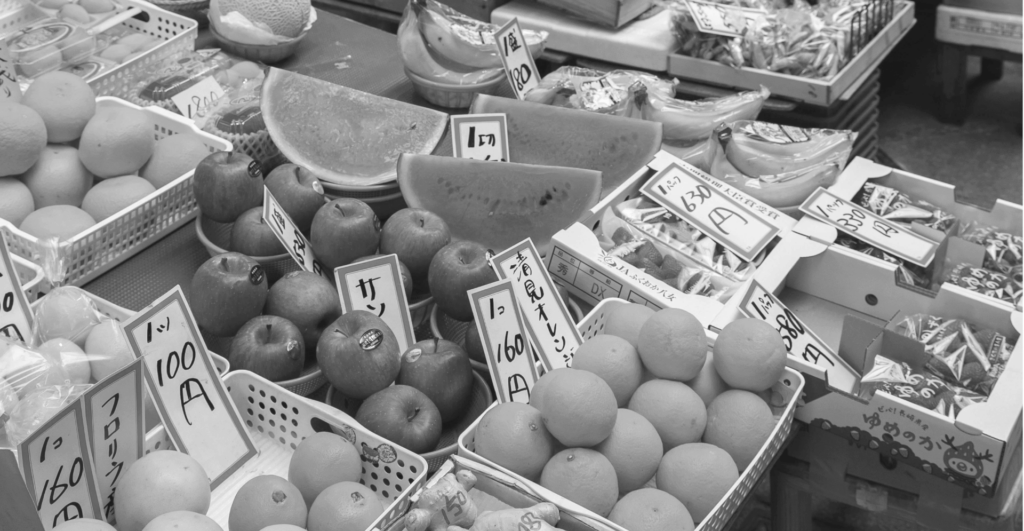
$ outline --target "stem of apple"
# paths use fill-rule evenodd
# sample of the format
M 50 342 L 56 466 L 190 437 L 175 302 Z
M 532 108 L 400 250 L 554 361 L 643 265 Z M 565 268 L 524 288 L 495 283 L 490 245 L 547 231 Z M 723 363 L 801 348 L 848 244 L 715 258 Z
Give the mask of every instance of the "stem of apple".
M 407 421 L 411 421 L 417 416 L 420 411 L 420 407 L 418 407 L 414 409 L 414 410 L 411 414 L 407 416 Z
M 335 208 L 340 212 L 343 217 L 345 217 L 344 210 L 340 205 L 341 204 L 335 204 Z

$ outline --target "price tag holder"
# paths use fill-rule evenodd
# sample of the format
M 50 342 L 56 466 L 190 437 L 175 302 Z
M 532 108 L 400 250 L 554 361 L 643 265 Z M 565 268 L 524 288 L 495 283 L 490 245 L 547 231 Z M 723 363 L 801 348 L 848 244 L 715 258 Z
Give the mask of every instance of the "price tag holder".
M 365 310 L 378 316 L 388 325 L 395 334 L 400 348 L 400 353 L 404 353 L 416 341 L 408 303 L 402 284 L 398 255 L 391 254 L 335 268 L 334 273 L 343 313 L 355 310 Z
M 183 116 L 192 120 L 199 111 L 213 104 L 225 94 L 224 90 L 212 76 L 208 76 L 181 92 L 171 97 L 172 101 Z
M 3 100 L 16 98 L 20 99 L 21 93 L 21 88 L 17 81 L 13 62 L 10 55 L 9 51 L 5 46 L 4 42 L 0 42 L 0 100 Z
M 749 21 L 764 14 L 760 11 L 754 9 L 725 5 L 697 0 L 685 0 L 700 32 L 731 37 L 738 37 L 742 35 Z
M 27 343 L 33 329 L 33 315 L 23 290 L 7 245 L 6 237 L 0 232 L 0 336 L 28 344 Z
M 93 386 L 83 395 L 83 400 L 94 465 L 97 470 L 104 519 L 111 523 L 114 517 L 114 492 L 123 473 L 143 455 L 145 430 L 143 397 L 144 373 L 143 361 L 138 359 Z
M 505 113 L 454 115 L 450 117 L 450 127 L 453 137 L 453 156 L 457 158 L 506 162 L 510 162 L 507 138 L 507 118 Z
M 801 211 L 857 239 L 881 249 L 887 253 L 926 268 L 934 258 L 939 244 L 887 220 L 860 206 L 840 198 L 822 188 L 817 188 L 800 207 Z
M 752 262 L 781 230 L 768 222 L 735 199 L 709 184 L 686 168 L 676 163 L 671 163 L 651 178 L 640 190 L 643 194 L 664 207 L 673 214 L 685 220 L 718 243 L 727 248 L 745 261 Z
M 45 531 L 35 507 L 33 499 L 23 479 L 15 451 L 9 448 L 0 448 L 0 478 L 4 478 L 4 481 L 0 481 L 0 500 L 3 500 L 3 510 L 0 510 L 0 529 L 7 530 L 34 531 Z
M 558 294 L 533 242 L 529 238 L 491 258 L 491 265 L 500 280 L 511 280 L 514 295 L 525 317 L 526 326 L 530 339 L 546 371 L 571 366 L 574 353 L 583 341 L 562 299 Z
M 102 515 L 98 484 L 91 452 L 89 448 L 83 403 L 80 399 L 64 408 L 19 445 L 22 471 L 29 490 L 35 501 L 35 507 L 45 529 L 49 530 L 68 520 L 86 518 L 101 519 Z
M 510 85 L 518 100 L 523 100 L 526 93 L 539 84 L 537 68 L 525 40 L 517 18 L 513 18 L 495 33 L 495 42 Z
M 267 188 L 265 186 L 264 191 L 263 214 L 263 221 L 271 227 L 272 231 L 282 243 L 292 257 L 303 269 L 317 274 L 324 278 L 328 278 L 322 265 L 315 257 L 311 244 Z
M 257 454 L 257 450 L 207 351 L 180 287 L 176 286 L 124 325 L 129 344 L 136 356 L 143 358 L 146 381 L 160 418 L 176 448 L 197 460 L 211 479 L 211 488 L 215 488 L 232 473 Z
M 531 392 L 539 376 L 532 351 L 524 333 L 523 317 L 514 295 L 512 280 L 500 280 L 468 292 L 476 325 L 479 331 L 491 377 L 499 403 L 514 402 L 529 403 Z

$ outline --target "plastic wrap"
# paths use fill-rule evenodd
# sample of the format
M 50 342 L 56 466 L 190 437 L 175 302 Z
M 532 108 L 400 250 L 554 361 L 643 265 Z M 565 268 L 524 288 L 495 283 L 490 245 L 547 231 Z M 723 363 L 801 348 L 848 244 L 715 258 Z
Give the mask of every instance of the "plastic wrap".
M 41 388 L 56 385 L 61 385 L 69 382 L 69 378 L 60 361 L 37 350 L 27 346 L 0 338 L 0 377 L 21 399 Z
M 43 387 L 26 396 L 12 408 L 10 416 L 5 426 L 8 439 L 12 446 L 16 447 L 36 430 L 63 408 L 78 399 L 89 387 L 88 385 L 64 384 Z
M 406 68 L 420 77 L 439 83 L 450 85 L 477 85 L 504 76 L 504 70 L 502 66 L 487 68 L 473 68 L 451 61 L 428 45 L 419 28 L 417 14 L 411 7 L 407 7 L 398 29 L 398 38 L 399 50 Z
M 265 66 L 249 61 L 238 61 L 221 52 L 217 49 L 207 49 L 180 53 L 158 62 L 149 68 L 141 75 L 128 96 L 129 101 L 141 106 L 157 105 L 174 112 L 179 111 L 170 98 L 187 90 L 208 77 L 212 77 L 225 92 L 240 87 L 245 81 L 256 80 L 261 83 L 264 75 Z M 200 102 L 196 105 L 197 110 L 211 103 L 214 98 L 210 98 L 210 102 Z
M 69 340 L 81 347 L 85 344 L 86 339 L 93 327 L 100 323 L 103 317 L 92 299 L 80 288 L 69 286 L 62 286 L 52 290 L 33 305 L 35 321 L 35 338 L 34 345 L 41 345 L 48 341 L 61 338 Z
M 968 241 L 982 245 L 985 249 L 983 267 L 1009 275 L 1020 275 L 1022 263 L 1022 237 L 1003 231 L 996 227 L 979 225 L 973 222 L 966 222 L 959 227 L 958 236 Z
M 939 377 L 914 371 L 908 364 L 895 361 L 879 355 L 875 357 L 874 366 L 861 380 L 860 394 L 862 398 L 870 398 L 876 391 L 881 391 L 954 420 L 962 409 L 972 404 L 986 401 L 986 396 L 949 384 Z
M 853 202 L 873 212 L 883 218 L 898 223 L 909 224 L 915 222 L 936 230 L 946 233 L 958 222 L 955 216 L 926 201 L 913 198 L 906 194 L 895 189 L 870 183 L 865 183 L 863 187 L 854 198 Z
M 841 233 L 835 242 L 837 244 L 897 265 L 897 282 L 930 290 L 935 289 L 932 282 L 934 263 L 926 268 L 905 261 L 889 254 L 876 247 Z
M 981 267 L 968 263 L 960 263 L 947 272 L 943 282 L 948 282 L 972 291 L 1010 303 L 1017 307 L 1021 307 L 1022 281 L 1022 270 L 1020 265 L 1015 266 L 1006 274 L 993 270 Z

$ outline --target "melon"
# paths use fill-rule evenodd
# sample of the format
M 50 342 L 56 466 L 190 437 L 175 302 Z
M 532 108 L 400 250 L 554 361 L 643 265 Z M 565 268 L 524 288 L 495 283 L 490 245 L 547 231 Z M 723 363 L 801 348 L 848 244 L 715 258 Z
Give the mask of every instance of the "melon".
M 470 113 L 506 113 L 510 161 L 518 163 L 563 166 L 601 171 L 603 176 L 602 197 L 608 194 L 650 161 L 661 148 L 663 126 L 659 123 L 589 112 L 494 96 L 478 94 L 471 105 Z
M 431 153 L 443 136 L 449 117 L 444 113 L 370 94 L 292 72 L 271 68 L 262 86 L 261 110 L 268 131 L 275 144 L 290 161 L 314 173 L 321 181 L 344 186 L 364 186 L 393 182 L 396 177 L 396 163 L 401 153 Z
M 552 235 L 579 220 L 598 201 L 601 188 L 601 173 L 594 170 L 453 158 L 428 155 L 405 155 L 400 156 L 398 167 L 398 181 L 403 197 L 410 207 L 426 209 L 440 215 L 450 227 L 453 238 L 478 242 L 498 253 L 529 237 L 544 255 Z

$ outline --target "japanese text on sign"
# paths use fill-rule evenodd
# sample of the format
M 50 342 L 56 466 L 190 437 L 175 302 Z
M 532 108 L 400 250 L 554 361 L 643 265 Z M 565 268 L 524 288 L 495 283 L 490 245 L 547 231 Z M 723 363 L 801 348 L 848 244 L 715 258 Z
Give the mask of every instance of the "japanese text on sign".
M 195 458 L 209 475 L 213 488 L 257 453 L 255 446 L 224 386 L 203 343 L 192 315 L 186 304 L 180 287 L 176 286 L 125 325 L 129 343 L 137 357 L 143 357 L 147 384 L 169 436 L 177 449 Z
M 327 274 L 323 269 L 322 265 L 315 257 L 311 244 L 302 233 L 266 187 L 264 191 L 263 213 L 262 217 L 296 262 L 304 269 L 326 278 Z
M 17 81 L 15 73 L 14 65 L 4 44 L 0 41 L 0 100 L 4 100 L 15 97 L 14 92 L 21 94 L 21 89 Z
M 223 89 L 213 77 L 205 77 L 197 83 L 193 85 L 181 92 L 171 97 L 172 101 L 185 118 L 193 119 L 199 111 L 204 109 L 216 103 L 225 93 Z
M 523 100 L 526 93 L 538 85 L 538 72 L 532 56 L 527 45 L 517 18 L 513 18 L 496 32 L 496 45 L 509 82 L 518 100 Z
M 938 243 L 917 234 L 883 218 L 857 205 L 840 198 L 819 187 L 801 206 L 800 210 L 864 242 L 879 248 L 888 253 L 923 267 L 928 266 L 934 258 Z
M 23 290 L 7 246 L 6 237 L 0 232 L 0 337 L 3 337 L 25 343 L 33 328 L 33 316 Z
M 758 10 L 695 0 L 687 0 L 686 3 L 700 32 L 732 37 L 742 36 L 749 22 L 764 14 Z
M 337 268 L 334 272 L 343 313 L 355 310 L 363 310 L 374 314 L 381 318 L 395 334 L 402 354 L 416 341 L 409 308 L 402 283 L 397 255 L 391 254 Z
M 507 137 L 507 119 L 505 113 L 454 115 L 450 118 L 450 127 L 453 137 L 453 157 L 479 160 L 509 162 L 509 155 Z
M 513 295 L 512 280 L 501 280 L 468 292 L 476 325 L 479 330 L 493 384 L 497 393 L 499 403 L 512 402 L 529 403 L 531 390 L 539 377 L 532 350 L 525 336 L 522 315 Z

